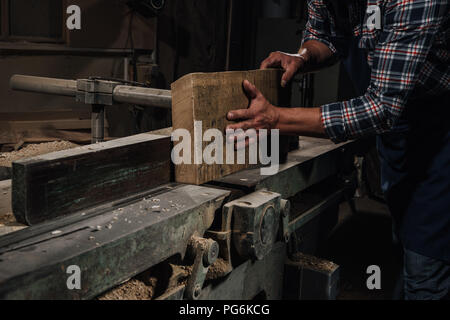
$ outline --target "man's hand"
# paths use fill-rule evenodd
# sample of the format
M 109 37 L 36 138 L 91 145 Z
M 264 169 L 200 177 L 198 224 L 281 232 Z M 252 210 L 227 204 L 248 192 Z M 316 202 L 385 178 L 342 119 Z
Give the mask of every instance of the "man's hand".
M 263 129 L 267 129 L 269 130 L 276 127 L 278 121 L 279 115 L 276 107 L 270 104 L 266 98 L 262 94 L 254 85 L 247 80 L 244 80 L 243 87 L 246 94 L 250 101 L 248 109 L 243 109 L 230 111 L 227 115 L 228 120 L 233 121 L 246 120 L 241 122 L 227 126 L 227 129 L 231 129 L 235 130 L 240 129 L 246 130 L 251 128 L 256 130 Z
M 286 85 L 292 78 L 297 72 L 301 71 L 305 63 L 306 59 L 304 55 L 292 55 L 284 53 L 278 51 L 276 52 L 272 52 L 261 64 L 260 69 L 273 68 L 277 68 L 281 67 L 285 71 L 282 77 L 281 86 L 285 87 Z
M 227 114 L 227 119 L 231 121 L 242 121 L 228 126 L 227 126 L 226 130 L 234 130 L 241 129 L 245 131 L 249 129 L 253 129 L 257 130 L 264 129 L 270 130 L 276 127 L 279 119 L 279 113 L 278 108 L 270 104 L 269 102 L 255 86 L 247 80 L 244 80 L 243 85 L 244 90 L 250 102 L 248 109 L 233 110 Z M 237 141 L 241 140 L 239 136 L 236 136 Z M 248 141 L 244 144 L 248 146 Z

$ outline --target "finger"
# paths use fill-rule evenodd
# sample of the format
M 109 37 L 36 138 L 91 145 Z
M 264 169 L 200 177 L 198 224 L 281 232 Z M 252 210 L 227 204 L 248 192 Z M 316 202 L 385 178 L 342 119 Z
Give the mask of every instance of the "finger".
M 235 143 L 235 148 L 236 150 L 240 150 L 245 148 L 251 145 L 254 145 L 257 141 L 256 139 L 252 138 L 247 138 L 247 139 L 239 141 Z
M 269 135 L 269 130 L 263 129 L 259 130 L 257 132 L 258 139 L 267 139 Z
M 227 126 L 227 130 L 236 130 L 240 129 L 245 130 L 252 128 L 253 128 L 253 121 L 245 121 L 230 125 Z
M 262 62 L 260 65 L 260 69 L 267 69 L 269 66 L 271 62 L 271 58 L 268 58 L 263 61 Z
M 261 64 L 260 69 L 274 68 L 281 67 L 281 60 L 279 55 L 274 55 L 265 59 Z
M 297 70 L 296 70 L 295 66 L 292 63 L 288 65 L 282 77 L 281 86 L 284 87 L 285 87 L 295 74 Z
M 251 138 L 255 137 L 255 139 L 258 135 L 255 129 L 252 128 L 245 131 L 243 130 L 239 130 L 233 131 L 232 138 L 230 135 L 229 140 L 230 141 L 239 141 L 244 140 L 247 138 Z
M 246 138 L 245 140 L 239 141 L 235 143 L 235 150 L 241 150 L 247 147 L 248 144 L 248 140 Z
M 249 109 L 237 109 L 239 110 L 234 110 L 229 112 L 227 115 L 227 119 L 231 121 L 233 121 L 241 119 L 248 119 L 252 118 L 252 111 Z
M 246 94 L 249 99 L 255 99 L 260 93 L 260 91 L 251 83 L 247 80 L 244 80 L 243 83 L 243 87 Z

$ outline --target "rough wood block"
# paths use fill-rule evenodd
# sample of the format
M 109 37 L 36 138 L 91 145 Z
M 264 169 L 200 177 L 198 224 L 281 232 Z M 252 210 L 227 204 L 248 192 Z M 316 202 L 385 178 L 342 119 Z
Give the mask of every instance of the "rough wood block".
M 145 134 L 138 135 L 98 144 L 85 146 L 26 159 L 13 163 L 12 190 L 12 202 L 13 212 L 18 222 L 30 225 L 88 208 L 137 193 L 170 182 L 170 137 Z
M 194 134 L 194 121 L 202 121 L 203 134 L 207 129 L 214 128 L 224 132 L 226 127 L 230 122 L 225 118 L 228 112 L 235 109 L 244 109 L 248 107 L 249 101 L 243 90 L 242 82 L 246 79 L 255 85 L 273 105 L 280 105 L 281 96 L 281 89 L 280 85 L 282 70 L 263 70 L 211 73 L 195 73 L 184 76 L 172 84 L 172 113 L 173 129 L 186 129 L 190 132 L 193 141 Z M 217 164 L 210 165 L 204 164 L 181 164 L 175 166 L 175 181 L 182 183 L 201 184 L 249 167 L 249 163 L 241 165 Z M 203 150 L 211 142 L 202 142 Z M 191 152 L 194 156 L 194 140 L 192 143 Z

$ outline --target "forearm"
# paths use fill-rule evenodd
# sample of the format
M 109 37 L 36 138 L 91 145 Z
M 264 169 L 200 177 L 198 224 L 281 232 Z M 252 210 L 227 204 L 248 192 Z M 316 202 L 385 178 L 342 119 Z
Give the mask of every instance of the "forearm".
M 277 106 L 278 120 L 275 129 L 279 129 L 281 134 L 290 135 L 303 135 L 312 136 L 325 137 L 325 130 L 321 118 L 321 112 L 320 108 L 278 108 Z
M 303 58 L 305 63 L 301 71 L 304 72 L 310 72 L 324 68 L 333 65 L 337 60 L 336 55 L 323 43 L 319 41 L 313 40 L 305 41 L 299 50 L 298 54 Z

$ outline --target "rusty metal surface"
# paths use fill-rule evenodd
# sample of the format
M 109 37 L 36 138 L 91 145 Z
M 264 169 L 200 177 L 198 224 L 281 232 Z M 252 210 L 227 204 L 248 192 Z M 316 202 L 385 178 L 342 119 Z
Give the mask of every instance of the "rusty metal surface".
M 345 160 L 345 149 L 353 147 L 354 142 L 349 142 L 337 145 L 327 139 L 314 138 L 308 137 L 300 137 L 300 149 L 290 152 L 286 162 L 280 165 L 278 173 L 271 176 L 261 176 L 259 168 L 245 170 L 235 173 L 214 181 L 214 185 L 225 186 L 231 186 L 248 191 L 258 190 L 264 188 L 271 191 L 279 193 L 286 199 L 332 175 L 337 174 L 340 169 L 340 163 Z
M 195 234 L 203 234 L 211 225 L 215 210 L 220 208 L 228 192 L 222 190 L 196 186 L 181 185 L 160 194 L 149 194 L 143 197 L 73 223 L 66 224 L 63 218 L 57 223 L 52 223 L 51 227 L 36 226 L 39 231 L 33 232 L 34 227 L 16 233 L 4 240 L 0 248 L 0 299 L 87 299 L 92 298 L 127 279 L 174 255 L 184 256 L 189 239 Z M 81 270 L 82 290 L 68 290 L 66 283 L 68 276 L 66 270 L 69 265 L 78 265 Z M 76 215 L 83 216 L 82 211 Z

